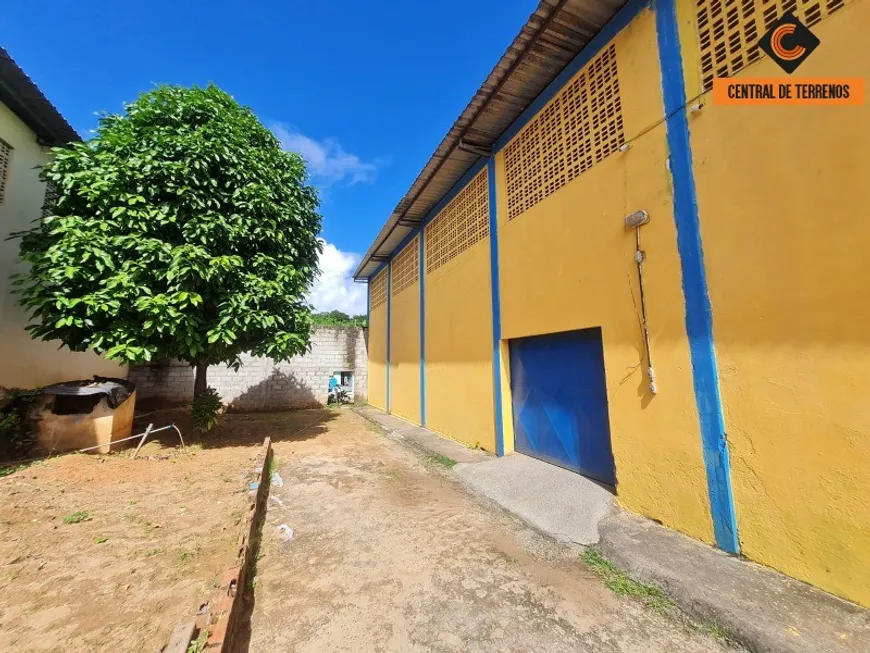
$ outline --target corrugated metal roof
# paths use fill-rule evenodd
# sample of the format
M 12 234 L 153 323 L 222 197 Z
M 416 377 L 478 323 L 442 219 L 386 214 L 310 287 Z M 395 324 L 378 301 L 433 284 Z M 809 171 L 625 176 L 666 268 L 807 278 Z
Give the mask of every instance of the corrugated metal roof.
M 481 157 L 480 151 L 487 152 L 562 70 L 625 4 L 627 0 L 541 0 L 517 36 L 451 128 L 379 233 L 354 274 L 355 279 L 368 278 L 435 206 Z
M 82 139 L 8 53 L 4 48 L 0 47 L 0 100 L 36 133 L 41 143 L 50 146 L 61 145 Z

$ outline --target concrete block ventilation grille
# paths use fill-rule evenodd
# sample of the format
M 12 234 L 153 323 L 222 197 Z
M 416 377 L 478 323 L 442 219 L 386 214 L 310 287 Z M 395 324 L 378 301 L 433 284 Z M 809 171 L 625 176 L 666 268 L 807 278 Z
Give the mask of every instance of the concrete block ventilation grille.
M 765 55 L 758 46 L 758 42 L 776 20 L 786 12 L 791 12 L 810 28 L 842 8 L 852 0 L 697 0 L 697 22 L 703 90 L 711 90 L 714 78 L 730 77 Z
M 488 173 L 485 167 L 447 205 L 425 229 L 425 258 L 427 275 L 429 274 L 475 245 L 489 237 L 489 210 Z
M 42 210 L 42 219 L 45 219 L 53 214 L 59 198 L 59 193 L 57 185 L 52 180 L 46 183 L 44 199 Z
M 517 217 L 614 152 L 625 142 L 615 46 L 611 44 L 581 70 L 565 88 L 542 109 L 539 113 L 505 148 L 508 220 Z
M 392 261 L 391 276 L 391 292 L 393 297 L 417 283 L 419 279 L 419 237 L 415 237 Z
M 370 281 L 370 309 L 374 309 L 386 303 L 387 295 L 387 270 L 385 268 Z
M 5 195 L 9 173 L 9 169 L 11 166 L 11 158 L 13 150 L 12 146 L 0 139 L 0 205 L 2 205 L 5 199 Z

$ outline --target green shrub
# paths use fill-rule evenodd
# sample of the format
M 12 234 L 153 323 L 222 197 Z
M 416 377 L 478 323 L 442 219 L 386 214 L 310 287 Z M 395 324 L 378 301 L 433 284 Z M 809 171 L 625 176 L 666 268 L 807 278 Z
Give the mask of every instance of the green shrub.
M 90 517 L 89 512 L 85 511 L 77 511 L 69 515 L 63 517 L 63 522 L 66 524 L 77 524 L 85 521 L 89 521 Z
M 223 406 L 221 397 L 214 388 L 208 387 L 195 397 L 192 404 L 192 418 L 194 427 L 201 432 L 207 432 L 213 429 L 217 422 L 219 413 Z
M 334 310 L 329 312 L 321 312 L 312 314 L 312 320 L 315 325 L 332 326 L 350 326 L 363 327 L 367 326 L 367 315 L 358 315 L 352 316 L 340 311 Z

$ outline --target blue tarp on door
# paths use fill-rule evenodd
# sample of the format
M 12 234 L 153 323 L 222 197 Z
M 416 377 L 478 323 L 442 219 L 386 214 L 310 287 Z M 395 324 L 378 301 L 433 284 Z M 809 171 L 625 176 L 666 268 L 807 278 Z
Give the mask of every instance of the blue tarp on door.
M 596 328 L 510 340 L 510 369 L 516 450 L 611 485 L 616 485 L 610 436 L 601 330 Z

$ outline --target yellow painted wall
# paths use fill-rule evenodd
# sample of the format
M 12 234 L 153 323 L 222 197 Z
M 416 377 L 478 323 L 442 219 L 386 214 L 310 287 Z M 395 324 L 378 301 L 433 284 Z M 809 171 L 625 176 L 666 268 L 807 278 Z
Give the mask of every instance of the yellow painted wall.
M 368 385 L 367 389 L 368 395 L 367 400 L 369 404 L 382 410 L 386 410 L 386 355 L 387 335 L 386 331 L 387 317 L 387 306 L 385 302 L 377 307 L 370 307 L 368 337 Z M 372 281 L 370 278 L 368 286 L 371 295 Z M 381 273 L 386 274 L 386 269 Z
M 391 312 L 390 385 L 391 400 L 390 405 L 391 413 L 415 423 L 420 423 L 420 315 L 419 292 L 420 287 L 419 282 L 392 296 Z M 409 246 L 418 247 L 417 240 Z
M 645 9 L 615 40 L 626 139 L 642 133 L 626 152 L 613 154 L 518 217 L 507 221 L 503 153 L 497 156 L 502 333 L 505 339 L 598 326 L 602 327 L 612 441 L 616 466 L 618 499 L 627 508 L 710 543 L 713 536 L 685 325 L 680 266 L 677 250 L 664 124 L 658 124 L 663 116 L 654 14 Z M 650 396 L 645 372 L 636 268 L 634 233 L 625 231 L 623 218 L 640 208 L 648 211 L 652 221 L 641 229 L 646 256 L 645 275 L 650 329 L 659 394 Z
M 870 607 L 870 302 L 867 278 L 867 245 L 870 241 L 870 107 L 732 107 L 711 105 L 710 100 L 689 119 L 702 235 L 728 437 L 741 550 L 745 556 Z M 812 28 L 822 43 L 792 77 L 854 76 L 870 79 L 870 57 L 858 55 L 870 20 L 870 1 L 858 0 Z M 693 72 L 697 49 L 692 1 L 678 2 L 687 71 Z M 785 77 L 784 73 L 766 57 L 742 72 L 740 76 Z M 696 74 L 689 78 L 687 97 L 695 96 L 700 89 Z
M 492 362 L 492 336 L 489 240 L 482 240 L 425 277 L 426 321 L 425 355 L 426 377 L 427 427 L 471 446 L 477 445 L 491 452 L 495 451 Z
M 514 452 L 515 437 L 513 419 L 513 410 L 511 402 L 511 391 L 510 382 L 511 376 L 509 342 L 506 340 L 501 340 L 499 344 L 500 376 L 499 382 L 501 393 L 501 409 L 503 440 L 503 454 L 506 455 Z
M 5 240 L 10 233 L 30 228 L 34 219 L 40 218 L 45 195 L 45 185 L 40 181 L 38 167 L 48 161 L 49 151 L 37 144 L 36 135 L 12 111 L 0 102 L 0 138 L 13 147 L 4 201 L 0 205 L 0 362 L 0 387 L 32 388 L 67 380 L 90 378 L 95 375 L 118 377 L 126 377 L 128 368 L 109 361 L 93 353 L 74 353 L 65 348 L 59 351 L 60 342 L 48 342 L 31 339 L 25 328 L 28 323 L 28 317 L 11 293 L 10 275 L 24 270 L 23 266 L 16 261 L 20 240 Z

